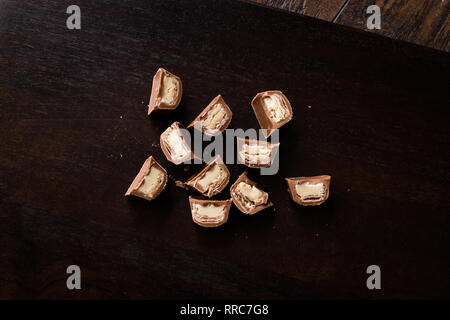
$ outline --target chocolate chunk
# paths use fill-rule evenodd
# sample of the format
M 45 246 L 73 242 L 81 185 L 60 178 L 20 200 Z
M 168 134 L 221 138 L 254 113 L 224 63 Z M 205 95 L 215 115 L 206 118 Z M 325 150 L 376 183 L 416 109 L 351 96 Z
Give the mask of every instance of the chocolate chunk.
M 152 200 L 158 196 L 165 187 L 168 179 L 166 171 L 151 155 L 144 163 L 140 170 L 138 174 L 135 178 L 125 194 L 126 197 L 132 195 L 148 200 Z
M 238 154 L 238 158 L 240 162 L 251 168 L 257 168 L 270 167 L 275 159 L 275 156 L 278 151 L 280 143 L 273 144 L 265 141 L 254 140 L 248 139 L 244 139 L 237 137 Z
M 204 134 L 209 135 L 213 135 L 219 132 L 223 132 L 228 126 L 231 121 L 232 117 L 232 113 L 230 109 L 220 94 L 209 103 L 209 104 L 194 120 L 187 128 L 198 127 Z
M 320 205 L 328 199 L 329 194 L 329 190 L 331 177 L 327 175 L 323 175 L 319 176 L 307 177 L 285 178 L 288 185 L 288 190 L 292 200 L 297 203 L 304 206 L 313 206 Z
M 194 158 L 194 155 L 191 149 L 187 143 L 185 137 L 180 129 L 183 129 L 182 123 L 175 122 L 161 134 L 160 139 L 160 145 L 162 150 L 168 161 L 169 161 L 177 165 L 190 160 Z
M 173 74 L 160 67 L 153 78 L 152 88 L 148 111 L 149 116 L 153 111 L 158 110 L 174 110 L 179 104 L 181 100 L 182 94 L 182 84 L 181 79 L 177 76 Z
M 185 184 L 195 189 L 199 192 L 205 196 L 209 198 L 221 192 L 225 188 L 229 181 L 230 177 L 230 173 L 227 167 L 223 162 L 221 156 L 216 156 L 206 167 L 197 174 L 188 180 Z
M 221 225 L 227 222 L 230 208 L 232 200 L 206 200 L 198 199 L 193 197 L 189 197 L 191 212 L 193 221 L 197 224 L 204 227 L 216 227 Z
M 287 123 L 292 119 L 293 113 L 291 105 L 286 96 L 280 91 L 266 91 L 257 94 L 251 102 L 256 117 L 261 127 L 266 138 L 270 136 L 276 128 L 278 129 Z
M 256 183 L 247 178 L 247 172 L 243 172 L 232 186 L 231 185 L 230 191 L 233 202 L 240 211 L 246 214 L 252 215 L 260 211 L 273 205 L 268 199 L 268 193 L 258 188 Z

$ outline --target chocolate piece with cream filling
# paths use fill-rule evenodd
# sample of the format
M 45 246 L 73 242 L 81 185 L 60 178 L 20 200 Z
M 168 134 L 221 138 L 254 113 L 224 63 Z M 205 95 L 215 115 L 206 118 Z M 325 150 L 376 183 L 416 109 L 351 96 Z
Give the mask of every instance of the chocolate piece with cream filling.
M 260 126 L 263 130 L 263 133 L 267 139 L 272 134 L 275 129 L 278 129 L 287 123 L 292 119 L 293 115 L 291 104 L 285 95 L 280 91 L 266 91 L 257 94 L 251 102 L 253 109 Z
M 288 185 L 288 190 L 292 200 L 298 204 L 305 206 L 314 206 L 319 205 L 328 200 L 331 177 L 328 175 L 323 175 L 319 176 L 307 177 L 285 178 Z
M 278 151 L 280 143 L 271 143 L 264 141 L 254 140 L 248 139 L 244 139 L 237 137 L 238 154 L 238 158 L 240 162 L 251 168 L 257 168 L 270 167 L 272 164 Z
M 183 128 L 182 124 L 178 122 L 175 122 L 161 134 L 160 139 L 160 145 L 162 150 L 168 161 L 169 161 L 177 165 L 192 159 L 195 157 L 191 149 L 187 143 L 185 138 L 181 130 Z
M 173 74 L 160 67 L 153 78 L 152 88 L 150 100 L 148 108 L 148 115 L 157 110 L 174 110 L 179 104 L 181 100 L 182 94 L 182 84 L 181 79 L 177 76 Z
M 227 222 L 230 208 L 232 200 L 206 200 L 198 199 L 193 197 L 189 197 L 190 207 L 193 221 L 197 224 L 204 227 L 216 227 L 221 225 Z
M 147 200 L 152 200 L 158 196 L 165 187 L 168 179 L 166 171 L 151 155 L 144 163 L 140 170 L 138 174 L 135 178 L 125 194 L 127 196 L 133 195 Z
M 221 156 L 216 156 L 205 168 L 188 180 L 185 184 L 195 189 L 199 192 L 205 196 L 209 198 L 221 192 L 225 188 L 229 181 L 230 177 L 230 173 L 227 167 L 223 162 Z
M 240 211 L 246 214 L 252 215 L 260 211 L 273 205 L 268 199 L 268 193 L 260 189 L 255 182 L 251 181 L 247 176 L 247 172 L 243 172 L 232 186 L 231 185 L 230 191 L 233 202 Z
M 213 135 L 224 131 L 228 126 L 231 121 L 232 117 L 232 113 L 230 109 L 220 94 L 214 98 L 202 112 L 196 117 L 192 123 L 187 126 L 187 128 L 197 128 L 201 130 L 204 134 L 209 135 Z

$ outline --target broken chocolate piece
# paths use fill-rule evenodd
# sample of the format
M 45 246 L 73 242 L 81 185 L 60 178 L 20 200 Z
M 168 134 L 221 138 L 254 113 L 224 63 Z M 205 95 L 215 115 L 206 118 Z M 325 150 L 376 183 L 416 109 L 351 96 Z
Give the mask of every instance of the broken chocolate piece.
M 160 67 L 153 78 L 152 88 L 148 111 L 149 116 L 153 111 L 166 109 L 167 110 L 172 110 L 176 108 L 179 104 L 181 100 L 182 94 L 182 84 L 181 79 L 177 76 L 173 74 Z
M 138 174 L 135 178 L 125 194 L 126 197 L 132 195 L 148 200 L 152 200 L 158 196 L 165 187 L 167 183 L 167 173 L 165 169 L 151 156 L 144 162 Z
M 220 94 L 212 100 L 209 104 L 194 120 L 187 128 L 192 128 L 192 127 L 201 129 L 202 132 L 207 135 L 213 135 L 219 132 L 223 132 L 228 126 L 231 121 L 232 117 L 232 113 L 230 109 Z
M 232 200 L 206 200 L 198 199 L 193 197 L 189 197 L 191 212 L 193 221 L 197 224 L 204 227 L 216 227 L 221 225 L 227 222 L 230 208 Z
M 291 104 L 285 95 L 280 91 L 266 91 L 257 94 L 251 102 L 256 117 L 261 127 L 266 138 L 267 138 L 272 134 L 274 130 L 280 128 L 291 120 L 293 115 Z
M 221 156 L 216 156 L 206 167 L 197 174 L 191 178 L 185 184 L 195 189 L 199 192 L 205 196 L 209 198 L 221 192 L 225 187 L 228 183 L 230 178 L 230 173 L 227 167 L 223 162 Z
M 160 142 L 161 148 L 168 161 L 169 161 L 177 165 L 194 158 L 194 155 L 186 141 L 180 129 L 183 129 L 182 123 L 175 122 L 161 134 L 160 138 Z
M 292 200 L 297 203 L 304 206 L 313 206 L 320 205 L 328 199 L 329 194 L 329 190 L 331 177 L 327 175 L 323 175 L 319 176 L 307 177 L 285 178 L 288 185 L 288 190 L 290 194 Z
M 175 183 L 176 186 L 183 189 L 188 190 L 190 189 L 185 183 L 179 180 L 176 180 Z
M 256 183 L 247 178 L 247 172 L 243 172 L 232 186 L 231 185 L 230 191 L 233 202 L 240 211 L 246 214 L 252 215 L 260 211 L 273 205 L 268 199 L 268 193 L 258 188 Z
M 238 158 L 240 162 L 251 168 L 257 168 L 270 167 L 274 160 L 279 147 L 280 143 L 273 144 L 265 141 L 254 140 L 248 139 L 244 139 L 237 137 L 238 153 Z

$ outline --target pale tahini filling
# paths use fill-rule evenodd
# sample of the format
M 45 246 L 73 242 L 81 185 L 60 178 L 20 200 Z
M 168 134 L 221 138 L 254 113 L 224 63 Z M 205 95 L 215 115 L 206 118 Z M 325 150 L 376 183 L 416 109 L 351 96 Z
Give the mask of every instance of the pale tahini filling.
M 197 180 L 196 183 L 202 190 L 208 190 L 220 185 L 225 177 L 225 173 L 223 167 L 217 164 L 215 164 L 207 170 L 200 179 Z
M 160 188 L 163 183 L 164 183 L 165 173 L 161 170 L 155 166 L 152 166 L 149 171 L 149 172 L 144 178 L 138 189 L 136 191 L 146 196 L 151 198 L 155 196 L 155 194 Z
M 296 193 L 300 198 L 303 202 L 315 202 L 320 201 L 324 199 L 326 195 L 326 187 L 324 183 L 320 183 L 302 182 L 304 183 L 299 183 L 295 185 L 295 189 Z
M 176 103 L 177 98 L 178 94 L 178 80 L 173 77 L 166 75 L 162 77 L 164 78 L 163 79 L 161 91 L 161 103 L 164 103 L 168 105 L 172 105 Z
M 289 111 L 283 99 L 280 95 L 274 94 L 263 98 L 263 102 L 265 106 L 269 116 L 272 120 L 276 122 L 280 122 L 287 118 L 289 114 Z
M 207 222 L 215 223 L 223 221 L 225 219 L 226 207 L 225 205 L 206 204 L 204 205 L 198 204 L 194 204 L 193 207 L 194 220 L 204 223 L 209 223 Z
M 252 164 L 271 164 L 271 159 L 272 154 L 271 148 L 265 145 L 255 144 L 251 145 L 244 143 L 240 151 L 239 150 L 241 158 L 248 162 Z
M 181 160 L 187 158 L 191 152 L 184 139 L 184 138 L 179 130 L 175 128 L 168 128 L 169 132 L 166 136 L 166 143 L 169 149 L 171 155 L 174 160 Z
M 218 129 L 228 120 L 228 116 L 222 104 L 219 103 L 213 106 L 201 120 L 202 128 L 205 131 L 217 130 Z

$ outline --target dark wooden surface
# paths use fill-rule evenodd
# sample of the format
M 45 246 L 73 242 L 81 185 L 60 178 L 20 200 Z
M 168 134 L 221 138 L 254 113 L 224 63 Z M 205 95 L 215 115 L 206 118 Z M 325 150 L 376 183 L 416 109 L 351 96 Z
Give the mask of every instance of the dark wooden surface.
M 65 25 L 67 1 L 2 1 L 0 13 L 0 262 L 0 298 L 418 298 L 450 298 L 450 280 L 449 153 L 449 54 L 400 42 L 316 20 L 235 1 L 122 1 L 77 1 L 82 11 L 82 30 L 68 30 Z M 158 144 L 160 133 L 176 119 L 187 125 L 218 92 L 222 94 L 233 111 L 232 128 L 258 128 L 249 102 L 256 93 L 268 89 L 280 89 L 291 99 L 295 118 L 281 131 L 280 172 L 274 176 L 262 176 L 254 169 L 248 175 L 270 193 L 274 207 L 254 216 L 244 216 L 233 207 L 228 224 L 214 230 L 204 229 L 193 224 L 188 207 L 188 192 L 175 186 L 173 179 L 186 179 L 200 167 L 174 166 L 165 160 Z M 182 77 L 185 91 L 181 104 L 175 112 L 149 118 L 145 115 L 153 74 L 160 65 Z M 166 190 L 154 202 L 125 198 L 123 194 L 148 155 L 154 155 L 171 175 Z M 283 177 L 325 174 L 332 175 L 330 200 L 318 208 L 303 208 L 290 201 Z M 374 263 L 382 269 L 382 290 L 367 291 L 365 269 Z M 82 268 L 82 290 L 66 290 L 66 268 L 73 263 Z M 230 166 L 233 182 L 246 167 Z
M 450 52 L 450 2 L 445 0 L 331 0 L 248 0 L 275 8 L 283 9 L 340 24 L 380 34 L 394 39 L 398 39 Z M 368 16 L 365 9 L 374 4 L 379 6 L 381 10 L 381 29 L 368 30 L 366 23 Z

